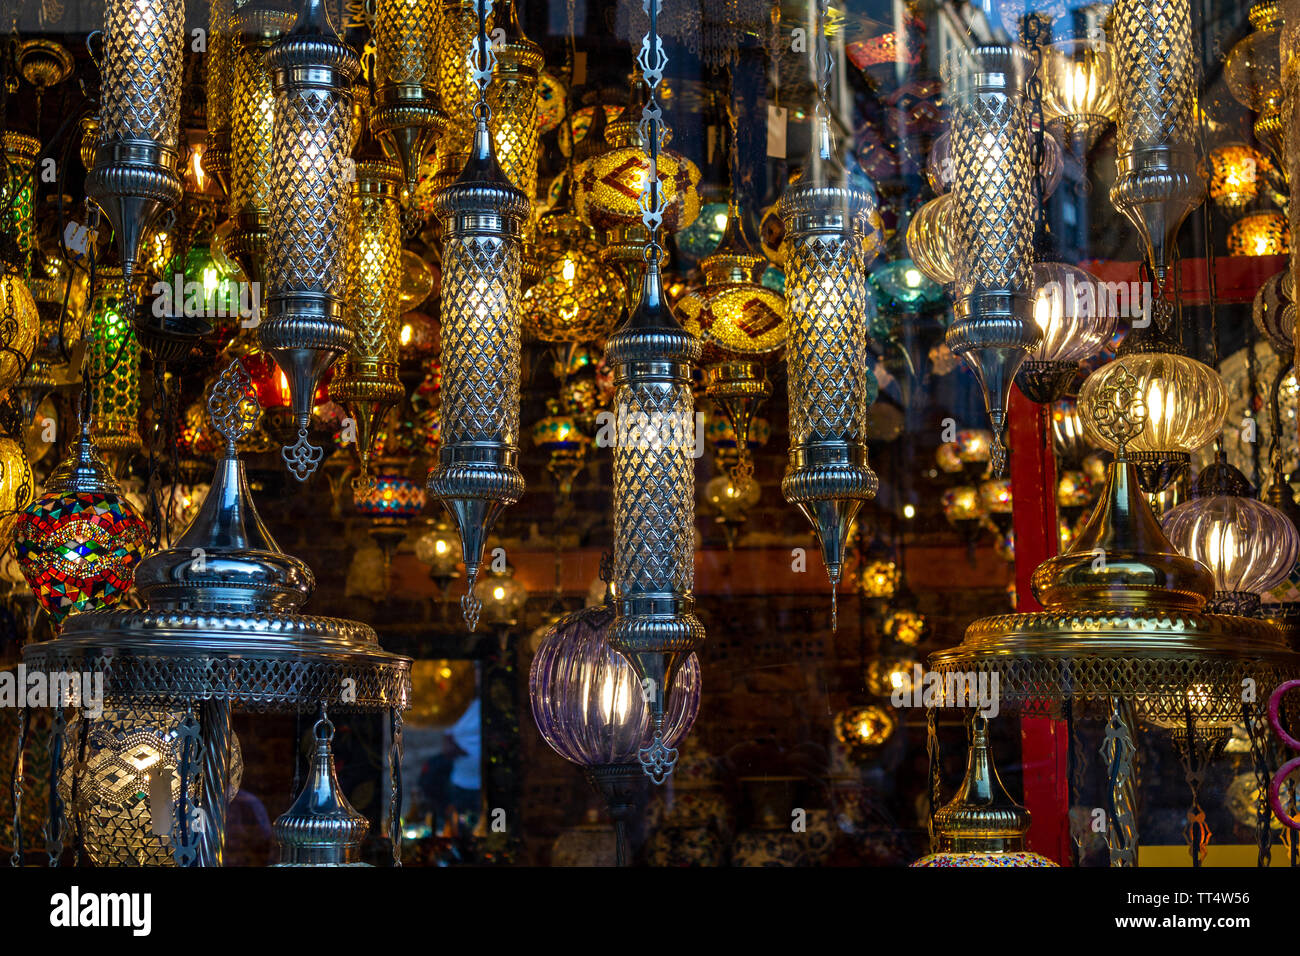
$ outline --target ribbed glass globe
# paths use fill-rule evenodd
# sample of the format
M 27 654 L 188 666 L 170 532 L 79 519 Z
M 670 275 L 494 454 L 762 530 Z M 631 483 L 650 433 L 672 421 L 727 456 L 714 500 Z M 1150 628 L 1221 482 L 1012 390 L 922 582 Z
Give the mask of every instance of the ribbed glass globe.
M 1142 432 L 1128 446 L 1130 450 L 1145 452 L 1193 452 L 1207 445 L 1221 429 L 1227 409 L 1227 395 L 1220 376 L 1212 368 L 1190 357 L 1166 352 L 1146 352 L 1122 356 L 1094 371 L 1085 381 L 1080 391 L 1078 405 L 1084 412 L 1085 435 L 1092 446 L 1114 452 L 1116 445 L 1098 431 L 1090 413 L 1093 397 L 1119 374 L 1126 372 L 1134 377 L 1145 400 L 1148 417 Z
M 562 757 L 585 768 L 636 763 L 639 749 L 649 746 L 653 736 L 651 712 L 633 668 L 624 657 L 608 646 L 608 631 L 614 619 L 614 610 L 605 604 L 570 613 L 553 625 L 539 646 L 529 673 L 529 692 L 534 719 L 544 740 Z M 663 737 L 667 747 L 676 747 L 692 727 L 699 710 L 701 683 L 697 655 L 691 654 L 680 668 L 667 697 Z
M 1033 361 L 1075 363 L 1096 355 L 1114 334 L 1118 311 L 1110 308 L 1099 282 L 1088 271 L 1064 263 L 1047 262 L 1033 264 L 1033 318 L 1043 333 L 1041 343 L 1028 357 Z
M 1048 124 L 1054 128 L 1059 126 L 1068 134 L 1082 133 L 1093 137 L 1115 118 L 1119 106 L 1115 97 L 1114 69 L 1110 47 L 1104 41 L 1085 38 L 1065 40 L 1050 44 L 1044 51 L 1043 80 L 1043 113 Z
M 935 282 L 946 285 L 956 281 L 955 248 L 955 232 L 952 218 L 953 198 L 950 193 L 945 193 L 922 206 L 913 216 L 907 227 L 906 246 L 909 255 L 919 269 Z
M 1217 603 L 1242 603 L 1245 595 L 1253 595 L 1255 600 L 1245 599 L 1244 603 L 1254 604 L 1262 593 L 1275 587 L 1287 578 L 1300 555 L 1300 537 L 1289 518 L 1278 509 L 1249 497 L 1234 495 L 1215 495 L 1192 499 L 1174 507 L 1162 517 L 1161 526 L 1179 552 L 1204 564 L 1214 573 Z

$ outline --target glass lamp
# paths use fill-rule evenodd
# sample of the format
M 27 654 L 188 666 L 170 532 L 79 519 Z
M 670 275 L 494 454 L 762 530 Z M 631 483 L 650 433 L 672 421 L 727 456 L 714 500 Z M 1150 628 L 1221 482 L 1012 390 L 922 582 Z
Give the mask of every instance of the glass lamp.
M 1107 44 L 1104 33 L 1094 37 L 1056 41 L 1043 49 L 1043 111 L 1045 120 L 1080 157 L 1084 156 L 1098 136 L 1117 115 L 1112 47 Z
M 443 229 L 441 323 L 442 404 L 439 460 L 428 476 L 428 491 L 443 503 L 460 531 L 469 592 L 462 600 L 463 613 L 471 631 L 476 626 L 480 605 L 474 591 L 486 537 L 502 511 L 521 497 L 525 483 L 518 468 L 521 325 L 521 228 L 530 210 L 529 199 L 509 182 L 497 161 L 483 97 L 492 74 L 485 48 L 476 77 L 480 94 L 470 155 L 458 179 L 435 196 L 435 210 Z M 486 46 L 486 23 L 480 23 L 480 36 Z
M 444 519 L 436 523 L 431 529 L 416 540 L 414 547 L 416 559 L 429 566 L 429 576 L 439 587 L 444 600 L 452 581 L 459 576 L 459 566 L 461 562 L 461 554 L 459 536 Z
M 1227 250 L 1231 256 L 1268 256 L 1287 255 L 1290 251 L 1290 231 L 1286 216 L 1279 211 L 1270 209 L 1244 216 L 1229 227 L 1226 239 Z
M 875 213 L 873 198 L 852 181 L 841 165 L 825 111 L 820 107 L 814 118 L 812 150 L 804 174 L 783 193 L 778 209 L 785 228 L 786 296 L 789 316 L 788 351 L 790 414 L 790 455 L 781 487 L 786 500 L 795 504 L 815 528 L 832 591 L 832 615 L 849 532 L 864 502 L 874 497 L 879 483 L 867 460 L 868 367 L 866 352 L 866 317 L 868 298 L 866 240 Z
M 1016 382 L 1026 397 L 1039 404 L 1046 404 L 1063 397 L 1078 371 L 1079 363 L 1098 354 L 1114 334 L 1118 315 L 1102 299 L 1101 285 L 1093 276 L 1081 268 L 1058 262 L 1038 262 L 1033 265 L 1033 317 L 1043 336 L 1017 374 Z
M 232 227 L 221 241 L 222 253 L 239 267 L 248 281 L 263 283 L 266 277 L 266 252 L 273 181 L 273 157 L 274 94 L 265 55 L 272 44 L 293 26 L 295 15 L 291 9 L 267 2 L 241 4 L 234 12 L 231 69 L 231 162 L 228 210 Z
M 343 172 L 352 134 L 352 86 L 361 66 L 355 52 L 336 35 L 322 0 L 305 0 L 299 19 L 289 33 L 274 42 L 266 54 L 274 92 L 273 157 L 266 316 L 257 329 L 262 347 L 273 356 L 288 379 L 298 440 L 282 449 L 282 457 L 291 474 L 301 482 L 314 473 L 324 453 L 308 441 L 313 396 L 326 370 L 353 345 L 354 336 L 343 319 L 348 271 L 345 267 L 352 188 Z
M 101 94 L 98 116 L 98 140 L 85 185 L 87 194 L 98 204 L 113 226 L 127 291 L 131 293 L 142 243 L 167 211 L 182 200 L 182 184 L 178 173 L 180 100 L 185 44 L 185 0 L 110 0 L 105 4 Z
M 141 449 L 142 443 L 139 427 L 141 350 L 128 316 L 122 269 L 109 266 L 99 266 L 96 271 L 96 291 L 92 301 L 87 341 L 87 362 L 91 379 L 91 431 L 98 449 L 110 456 L 133 453 Z
M 0 395 L 17 384 L 34 355 L 41 326 L 41 318 L 36 301 L 21 274 L 21 261 L 6 262 L 0 257 Z M 17 248 L 11 248 L 10 252 L 17 252 Z
M 32 175 L 34 162 L 40 153 L 41 145 L 37 138 L 23 133 L 6 131 L 3 137 L 3 148 L 5 165 L 3 182 L 0 186 L 0 207 L 5 210 L 3 221 L 4 231 L 15 239 L 20 260 L 17 264 L 19 273 L 25 277 L 32 276 L 33 258 L 37 251 L 34 213 L 35 197 L 35 185 Z
M 600 261 L 601 246 L 594 238 L 591 231 L 565 203 L 559 208 L 547 211 L 539 217 L 533 254 L 538 263 L 539 279 L 523 294 L 523 320 L 526 331 L 541 342 L 574 344 L 604 341 L 619 316 L 624 296 L 623 283 L 613 269 Z
M 887 600 L 893 597 L 901 582 L 901 573 L 895 561 L 885 559 L 878 559 L 866 563 L 861 569 L 858 576 L 859 591 L 864 597 L 877 600 Z
M 1254 130 L 1257 140 L 1265 145 L 1275 157 L 1284 158 L 1286 129 L 1282 72 L 1283 60 L 1279 49 L 1283 23 L 1281 4 L 1275 0 L 1265 0 L 1251 6 L 1248 16 L 1253 31 L 1229 50 L 1224 65 L 1224 75 L 1232 95 L 1243 105 L 1257 114 Z
M 1161 519 L 1162 528 L 1179 552 L 1207 566 L 1214 575 L 1215 593 L 1210 608 L 1218 612 L 1250 615 L 1260 604 L 1260 596 L 1287 579 L 1300 555 L 1300 537 L 1290 519 L 1281 511 L 1250 496 L 1249 484 L 1241 472 L 1227 463 L 1225 455 L 1220 451 L 1215 461 L 1198 475 L 1191 499 L 1170 509 Z
M 1260 177 L 1266 162 L 1263 156 L 1252 147 L 1241 143 L 1230 143 L 1220 145 L 1211 150 L 1209 156 L 1210 169 L 1209 196 L 1225 210 L 1238 210 L 1249 204 L 1260 194 Z
M 956 234 L 953 224 L 953 193 L 946 193 L 921 206 L 907 224 L 907 253 L 919 269 L 941 285 L 948 286 L 957 281 L 957 251 L 953 245 Z
M 518 623 L 518 615 L 526 603 L 528 595 L 526 588 L 515 578 L 515 569 L 507 564 L 502 570 L 489 569 L 489 573 L 481 577 L 474 586 L 474 593 L 482 608 L 483 619 L 490 625 L 498 627 L 511 627 Z
M 1086 409 L 1092 408 L 1094 398 L 1125 374 L 1134 377 L 1148 413 L 1142 430 L 1128 445 L 1128 458 L 1136 465 L 1142 489 L 1151 494 L 1166 487 L 1188 467 L 1191 453 L 1207 445 L 1221 429 L 1227 409 L 1227 394 L 1219 374 L 1203 363 L 1175 351 L 1143 350 L 1121 356 L 1090 374 L 1080 390 L 1079 402 Z M 1086 412 L 1084 418 L 1085 435 L 1092 446 L 1114 452 L 1116 445 Z
M 1033 63 L 1021 47 L 991 45 L 956 51 L 945 67 L 952 98 L 952 158 L 957 257 L 954 321 L 944 338 L 952 353 L 965 359 L 982 387 L 993 433 L 991 461 L 995 474 L 1005 466 L 1004 427 L 1011 385 L 1021 365 L 1043 337 L 1033 315 L 1033 237 L 1035 217 L 1030 158 L 1030 123 L 1023 89 Z
M 925 638 L 928 628 L 928 622 L 923 614 L 907 608 L 897 608 L 889 612 L 884 623 L 884 632 L 886 636 L 905 646 L 914 647 Z
M 14 534 L 18 515 L 32 500 L 35 490 L 32 469 L 21 443 L 7 436 L 0 436 L 0 554 L 7 553 L 14 541 Z
M 474 132 L 468 116 L 474 102 L 475 90 L 470 78 L 474 39 L 477 34 L 477 12 L 475 0 L 437 0 L 441 5 L 441 12 L 437 21 L 435 35 L 438 90 L 441 107 L 447 117 L 447 123 L 438 139 L 439 176 L 446 182 L 453 180 L 462 168 L 469 151 Z M 492 11 L 488 10 L 488 29 L 491 30 Z
M 516 0 L 498 0 L 499 9 L 494 13 L 493 52 L 497 58 L 495 72 L 487 96 L 490 109 L 489 127 L 493 136 L 498 160 L 509 181 L 531 201 L 537 192 L 539 138 L 537 118 L 539 78 L 544 59 L 541 49 L 525 36 L 518 19 Z
M 1198 169 L 1194 139 L 1195 128 L 1196 74 L 1189 0 L 1116 0 L 1109 22 L 1114 37 L 1119 113 L 1116 138 L 1116 176 L 1109 195 L 1114 206 L 1128 218 L 1139 234 L 1155 281 L 1158 295 L 1162 295 L 1177 232 L 1188 213 L 1202 201 L 1204 186 Z
M 927 178 L 934 191 L 941 196 L 951 193 L 956 177 L 956 169 L 951 130 L 942 133 L 934 139 L 928 156 L 926 170 Z M 1060 145 L 1049 129 L 1044 136 L 1043 174 L 1044 178 L 1044 199 L 1051 196 L 1059 184 L 1064 172 L 1064 161 Z
M 606 797 L 619 831 L 632 808 L 630 800 L 620 799 L 629 785 L 641 777 L 640 757 L 655 739 L 656 724 L 641 679 L 625 658 L 610 648 L 608 640 L 615 612 L 607 603 L 568 614 L 550 627 L 539 645 L 529 672 L 529 696 L 534 720 L 543 739 L 558 755 L 582 768 L 589 782 Z M 701 694 L 700 667 L 695 653 L 688 655 L 675 675 L 662 728 L 663 737 L 668 746 L 676 748 L 688 733 L 698 714 Z
M 376 5 L 373 35 L 375 50 L 375 102 L 369 118 L 370 130 L 383 144 L 385 150 L 399 166 L 402 179 L 410 193 L 414 193 L 422 161 L 430 152 L 446 120 L 438 101 L 437 34 L 442 11 L 441 0 L 380 0 Z
M 399 287 L 402 276 L 400 203 L 401 173 L 399 165 L 369 152 L 356 162 L 352 217 L 348 247 L 347 320 L 354 337 L 352 347 L 337 368 L 329 386 L 329 397 L 344 406 L 354 422 L 356 447 L 363 477 L 368 474 L 374 436 L 388 409 L 406 394 L 398 375 L 400 316 L 398 310 Z
M 891 739 L 897 727 L 897 720 L 890 711 L 878 705 L 871 704 L 857 707 L 851 707 L 839 712 L 834 719 L 835 737 L 852 763 L 863 763 L 870 760 L 878 754 L 881 747 Z

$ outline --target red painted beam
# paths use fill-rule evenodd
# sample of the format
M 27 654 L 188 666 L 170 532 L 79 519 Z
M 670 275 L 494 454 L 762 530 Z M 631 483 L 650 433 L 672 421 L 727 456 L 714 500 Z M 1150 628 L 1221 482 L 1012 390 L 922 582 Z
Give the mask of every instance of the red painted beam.
M 1049 407 L 1035 405 L 1013 387 L 1008 418 L 1018 612 L 1041 609 L 1029 584 L 1033 572 L 1041 563 L 1057 553 L 1059 544 L 1056 497 L 1056 470 L 1048 419 Z M 1032 817 L 1028 840 L 1029 848 L 1066 866 L 1070 861 L 1068 767 L 1069 744 L 1067 723 L 1046 718 L 1021 718 L 1021 729 L 1024 802 Z
M 1216 303 L 1249 303 L 1267 278 L 1289 267 L 1289 256 L 1222 256 L 1215 259 Z M 1208 266 L 1204 258 L 1182 260 L 1178 263 L 1182 302 L 1191 305 L 1208 305 L 1209 299 Z M 1101 281 L 1130 283 L 1140 281 L 1139 263 L 1135 261 L 1089 260 L 1078 264 Z

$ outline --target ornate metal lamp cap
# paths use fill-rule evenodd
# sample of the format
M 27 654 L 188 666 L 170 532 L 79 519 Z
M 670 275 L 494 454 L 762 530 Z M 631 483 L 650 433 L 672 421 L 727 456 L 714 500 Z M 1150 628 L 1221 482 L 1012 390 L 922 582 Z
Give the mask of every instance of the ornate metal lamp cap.
M 828 117 L 819 106 L 814 118 L 813 141 L 802 175 L 786 189 L 776 208 L 789 234 L 793 236 L 828 233 L 848 236 L 863 230 L 866 220 L 874 210 L 873 197 L 854 182 L 840 159 Z
M 266 64 L 271 71 L 274 88 L 279 89 L 291 85 L 300 88 L 319 88 L 331 91 L 350 93 L 354 82 L 360 71 L 360 61 L 354 50 L 340 38 L 330 20 L 325 0 L 304 0 L 302 9 L 292 29 L 273 44 L 266 56 Z
M 455 181 L 437 193 L 433 203 L 435 213 L 443 222 L 444 228 L 451 230 L 455 222 L 463 220 L 466 232 L 484 230 L 514 234 L 532 209 L 528 197 L 511 183 L 499 163 L 486 115 L 477 118 L 471 151 L 460 175 Z
M 1201 471 L 1193 483 L 1192 496 L 1197 499 L 1218 496 L 1251 497 L 1250 484 L 1242 472 L 1229 463 L 1225 452 L 1221 448 L 1216 452 L 1215 460 Z
M 1127 443 L 1142 432 L 1148 412 L 1134 375 L 1121 373 L 1095 397 L 1091 413 L 1098 430 L 1117 445 L 1116 460 L 1108 466 L 1106 485 L 1097 508 L 1068 552 L 1045 561 L 1033 573 L 1030 583 L 1037 598 L 1049 610 L 1081 608 L 1199 610 L 1214 596 L 1214 576 L 1203 564 L 1177 553 L 1160 526 L 1139 486 L 1137 468 L 1127 457 Z
M 749 282 L 754 281 L 758 267 L 767 263 L 766 256 L 760 252 L 747 234 L 743 215 L 734 194 L 729 200 L 727 222 L 722 235 L 715 249 L 700 262 L 707 284 L 714 285 L 732 282 Z
M 504 17 L 496 17 L 494 33 L 501 32 L 493 43 L 493 49 L 498 59 L 498 75 L 514 73 L 538 74 L 544 65 L 544 55 L 542 49 L 525 35 L 518 18 L 517 2 L 506 0 Z
M 701 341 L 684 329 L 672 311 L 665 296 L 659 262 L 648 262 L 639 302 L 622 327 L 608 339 L 606 354 L 607 362 L 615 367 L 615 385 L 620 384 L 634 377 L 644 381 L 650 378 L 666 377 L 672 380 L 684 380 L 689 377 L 688 364 L 698 362 L 702 351 Z
M 1010 797 L 1000 779 L 990 753 L 986 719 L 976 716 L 973 720 L 972 734 L 965 777 L 953 800 L 936 812 L 933 820 L 940 852 L 968 852 L 975 853 L 1018 852 L 1024 850 L 1024 840 L 1030 824 L 1029 813 Z
M 280 866 L 329 866 L 360 865 L 360 848 L 369 827 L 368 820 L 351 806 L 341 791 L 332 756 L 331 744 L 335 726 L 323 715 L 314 728 L 315 749 L 311 771 L 301 792 L 289 810 L 277 818 L 273 826 L 276 842 L 280 848 Z
M 222 374 L 209 397 L 209 410 L 215 428 L 226 439 L 226 448 L 199 512 L 174 548 L 162 550 L 144 559 L 136 569 L 136 585 L 150 609 L 218 610 L 229 613 L 256 613 L 260 611 L 296 611 L 308 601 L 315 587 L 314 575 L 304 562 L 281 551 L 259 516 L 235 447 L 256 423 L 258 408 L 254 391 L 241 363 L 236 360 Z
M 45 493 L 50 494 L 123 494 L 122 487 L 99 456 L 90 435 L 90 421 L 87 415 L 81 423 L 81 429 L 70 456 L 55 468 L 45 482 Z
M 272 41 L 280 37 L 296 23 L 297 17 L 291 5 L 283 0 L 254 0 L 236 8 L 231 19 L 232 30 L 247 44 Z

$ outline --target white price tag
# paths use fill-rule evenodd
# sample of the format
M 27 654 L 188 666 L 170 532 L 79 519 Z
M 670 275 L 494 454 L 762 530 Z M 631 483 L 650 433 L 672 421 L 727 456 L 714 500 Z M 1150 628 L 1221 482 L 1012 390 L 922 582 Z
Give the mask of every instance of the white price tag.
M 86 226 L 76 221 L 69 221 L 65 229 L 64 236 L 64 243 L 69 251 L 78 256 L 87 256 L 94 243 L 95 233 Z
M 786 158 L 787 128 L 788 110 L 770 103 L 767 107 L 767 156 L 775 158 Z

